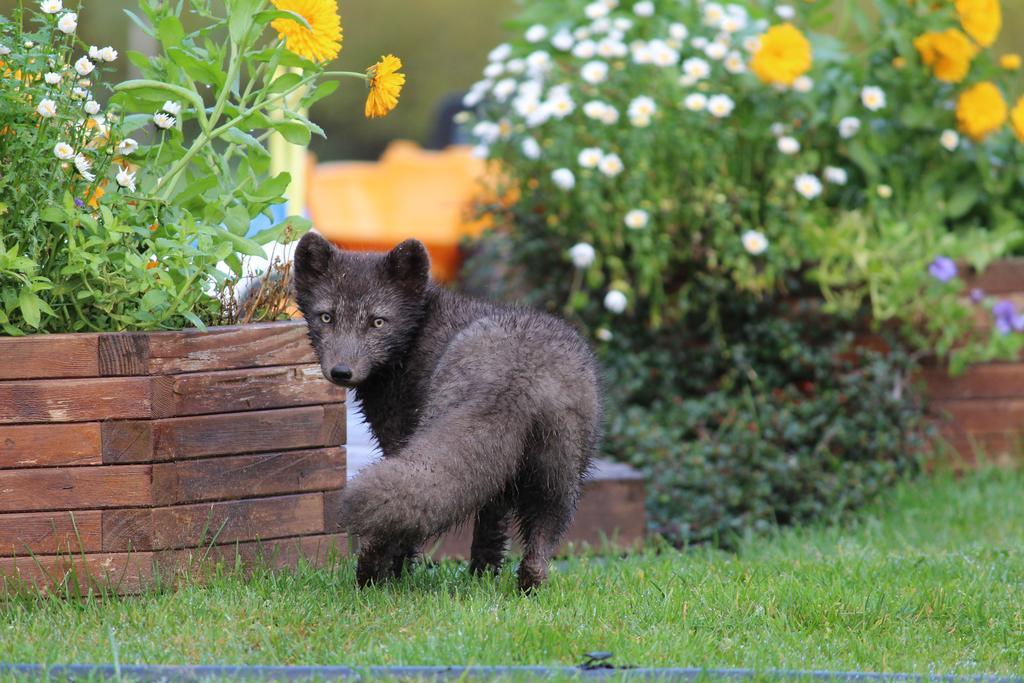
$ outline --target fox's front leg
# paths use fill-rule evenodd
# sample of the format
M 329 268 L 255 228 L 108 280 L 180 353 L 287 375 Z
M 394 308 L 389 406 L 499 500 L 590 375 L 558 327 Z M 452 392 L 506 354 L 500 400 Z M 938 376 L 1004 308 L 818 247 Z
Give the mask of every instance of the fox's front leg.
M 357 561 L 356 574 L 357 583 L 361 588 L 369 585 L 382 583 L 395 575 L 396 560 L 394 548 L 390 544 L 378 539 L 361 539 L 360 547 Z

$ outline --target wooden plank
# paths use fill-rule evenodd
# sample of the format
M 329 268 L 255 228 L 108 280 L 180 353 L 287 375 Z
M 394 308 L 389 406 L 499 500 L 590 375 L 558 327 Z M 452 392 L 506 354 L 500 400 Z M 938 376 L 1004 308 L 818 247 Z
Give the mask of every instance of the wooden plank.
M 922 367 L 921 376 L 926 381 L 928 395 L 931 400 L 954 399 L 1006 398 L 1024 398 L 1024 363 L 989 363 L 971 367 L 960 375 L 952 377 L 945 367 Z
M 151 504 L 151 465 L 126 465 L 117 466 L 3 470 L 0 474 L 0 512 L 24 512 L 50 510 L 75 510 L 143 506 Z
M 0 558 L 0 594 L 13 590 L 18 590 L 27 585 L 46 592 L 56 590 L 63 593 L 65 584 L 70 595 L 104 594 L 108 593 L 131 594 L 140 592 L 153 582 L 154 555 L 150 553 L 118 553 L 114 554 L 58 555 L 30 557 Z
M 344 403 L 272 410 L 195 416 L 148 421 L 111 421 L 103 423 L 102 440 L 103 462 L 111 464 L 174 460 L 224 455 L 245 454 L 340 445 L 344 440 L 346 415 Z
M 102 463 L 100 428 L 100 423 L 82 423 L 78 424 L 53 424 L 0 426 L 0 469 L 13 468 L 95 465 Z
M 343 556 L 349 554 L 348 539 L 345 534 L 324 534 L 310 536 L 218 545 L 204 548 L 164 551 L 158 552 L 157 557 L 161 569 L 173 572 L 189 571 L 190 576 L 202 576 L 219 565 L 231 568 L 239 561 L 247 568 L 263 568 L 278 570 L 293 568 L 304 562 L 317 566 L 324 566 L 332 556 Z
M 216 327 L 203 331 L 191 329 L 178 332 L 154 333 L 149 335 L 149 350 L 148 369 L 151 374 L 166 374 L 314 363 L 316 359 L 307 337 L 305 322 L 269 323 L 230 327 Z
M 82 422 L 121 418 L 126 419 L 151 417 L 153 411 L 155 378 L 96 378 L 90 379 L 30 380 L 0 382 L 0 424 L 48 422 Z
M 345 531 L 345 525 L 341 515 L 341 497 L 343 489 L 325 491 L 323 497 L 324 509 L 325 531 L 328 533 L 341 533 Z
M 153 509 L 153 546 L 159 549 L 171 549 L 200 546 L 212 540 L 218 544 L 324 533 L 323 493 L 310 493 L 289 496 L 159 508 Z
M 990 264 L 984 272 L 978 275 L 968 275 L 966 279 L 968 289 L 979 288 L 989 294 L 995 295 L 1018 292 L 1024 292 L 1024 259 L 1018 258 L 1011 258 L 997 261 Z
M 179 416 L 235 412 L 340 402 L 344 402 L 345 390 L 324 379 L 319 365 L 302 365 L 179 375 L 174 377 L 173 402 L 173 416 Z
M 949 420 L 957 430 L 967 433 L 1021 433 L 1024 429 L 1024 398 L 1019 399 L 969 399 L 937 400 L 932 402 L 929 412 L 943 420 Z
M 337 447 L 310 450 L 158 463 L 153 466 L 153 491 L 155 505 L 169 505 L 310 492 L 341 488 L 345 485 L 346 477 L 345 450 Z
M 153 509 L 146 509 L 110 510 L 102 510 L 101 524 L 102 550 L 106 552 L 116 552 L 147 551 L 153 549 Z
M 0 337 L 0 380 L 95 377 L 99 376 L 98 352 L 98 334 L 61 334 L 57 335 L 35 335 L 24 337 Z
M 145 333 L 114 333 L 99 336 L 98 345 L 99 370 L 101 376 L 138 376 L 148 374 L 149 346 L 148 341 L 149 335 Z
M 79 511 L 75 512 L 55 512 L 0 514 L 0 556 L 28 556 L 32 554 L 52 554 L 94 552 L 102 549 L 101 524 L 101 511 Z

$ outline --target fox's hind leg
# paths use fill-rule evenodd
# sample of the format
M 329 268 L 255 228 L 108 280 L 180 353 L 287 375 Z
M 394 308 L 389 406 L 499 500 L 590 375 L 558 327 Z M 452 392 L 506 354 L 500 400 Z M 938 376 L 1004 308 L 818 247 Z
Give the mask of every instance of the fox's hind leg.
M 539 586 L 547 579 L 549 566 L 552 556 L 557 549 L 569 526 L 574 514 L 579 493 L 578 484 L 574 490 L 567 490 L 560 493 L 531 491 L 522 493 L 517 512 L 524 552 L 518 572 L 518 583 L 521 590 L 528 592 Z
M 481 574 L 489 571 L 496 574 L 500 571 L 507 549 L 509 537 L 509 527 L 511 519 L 509 502 L 506 497 L 501 496 L 486 504 L 476 515 L 471 550 L 470 571 L 475 574 Z

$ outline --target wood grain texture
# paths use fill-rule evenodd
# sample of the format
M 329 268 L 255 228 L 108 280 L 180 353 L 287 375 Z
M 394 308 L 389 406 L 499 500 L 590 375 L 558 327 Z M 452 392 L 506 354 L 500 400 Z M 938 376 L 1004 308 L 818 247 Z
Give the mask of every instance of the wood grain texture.
M 334 404 L 272 410 L 195 416 L 148 421 L 111 421 L 103 423 L 102 443 L 103 463 L 132 463 L 186 459 L 224 455 L 246 454 L 340 445 L 345 440 L 345 404 Z
M 152 500 L 151 481 L 151 465 L 127 465 L 121 466 L 55 468 L 6 470 L 0 471 L 0 512 L 20 512 L 54 510 L 77 510 L 143 506 L 150 505 Z
M 101 463 L 101 431 L 99 423 L 82 423 L 78 424 L 32 425 L 18 425 L 0 426 L 0 469 L 15 468 L 93 465 Z
M 955 425 L 957 430 L 963 433 L 1024 433 L 1024 397 L 1011 399 L 969 399 L 937 400 L 931 403 L 929 411 L 943 423 Z
M 99 373 L 98 354 L 98 334 L 62 334 L 58 335 L 37 335 L 25 337 L 0 337 L 0 380 L 55 378 L 97 377 Z
M 106 552 L 148 551 L 154 549 L 153 536 L 153 509 L 145 509 L 111 510 L 103 510 L 101 514 L 101 549 Z
M 151 585 L 154 575 L 154 556 L 149 553 L 118 553 L 116 554 L 61 555 L 9 558 L 0 558 L 0 592 L 22 589 L 26 585 L 48 592 L 55 590 L 63 594 L 65 584 L 70 595 L 78 595 L 110 593 L 133 594 L 141 592 L 146 586 Z
M 1024 398 L 1024 363 L 989 363 L 972 367 L 956 377 L 951 376 L 946 367 L 922 367 L 921 375 L 926 384 L 928 397 L 933 400 L 954 399 L 973 399 Z
M 979 275 L 969 273 L 966 279 L 968 288 L 979 288 L 989 294 L 1024 293 L 1024 258 L 1012 258 L 1001 260 L 991 263 L 985 271 Z
M 0 556 L 29 556 L 33 554 L 52 554 L 94 552 L 102 550 L 101 511 L 80 511 L 76 512 L 55 512 L 0 514 Z
M 177 332 L 155 333 L 148 335 L 149 350 L 148 371 L 152 374 L 165 374 L 314 363 L 316 359 L 307 337 L 305 321 L 257 324 L 231 327 L 214 327 L 204 331 L 190 329 Z
M 324 529 L 322 492 L 297 495 L 160 508 L 153 509 L 153 546 L 159 549 L 173 549 L 199 546 L 212 541 L 216 544 L 316 534 L 322 534 Z
M 340 488 L 345 485 L 346 475 L 345 450 L 337 447 L 319 449 L 160 463 L 153 465 L 153 492 L 155 505 L 168 505 L 309 492 Z
M 98 341 L 98 350 L 99 372 L 100 376 L 139 376 L 148 374 L 149 346 L 149 335 L 145 333 L 116 333 L 100 335 Z
M 344 402 L 345 390 L 325 380 L 318 365 L 302 365 L 216 372 L 205 372 L 174 376 L 172 415 L 180 416 L 262 410 L 276 408 Z
M 219 545 L 213 547 L 160 552 L 156 555 L 161 569 L 176 572 L 188 571 L 191 576 L 201 577 L 220 566 L 232 568 L 238 559 L 245 567 L 278 570 L 293 568 L 303 562 L 316 566 L 322 566 L 333 556 L 343 556 L 348 554 L 348 540 L 345 534 L 325 534 L 309 536 Z
M 6 381 L 0 382 L 0 424 L 82 422 L 121 418 L 126 419 L 150 417 L 153 412 L 155 378 L 95 378 L 91 379 L 73 379 Z

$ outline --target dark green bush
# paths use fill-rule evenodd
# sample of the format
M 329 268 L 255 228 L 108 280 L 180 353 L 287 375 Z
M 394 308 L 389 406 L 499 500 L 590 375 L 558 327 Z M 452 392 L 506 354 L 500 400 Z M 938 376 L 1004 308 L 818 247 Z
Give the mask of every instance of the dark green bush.
M 726 281 L 696 276 L 688 285 L 692 305 L 682 317 L 655 331 L 636 323 L 614 325 L 611 340 L 595 343 L 606 374 L 608 407 L 604 455 L 636 466 L 647 475 L 650 528 L 677 545 L 710 540 L 729 548 L 741 534 L 782 525 L 834 519 L 872 499 L 881 490 L 917 468 L 924 446 L 923 406 L 911 381 L 914 362 L 898 349 L 885 356 L 853 348 L 853 323 L 822 314 L 817 301 L 796 298 L 758 300 L 736 292 Z M 553 278 L 533 279 L 528 274 L 554 272 L 543 268 L 523 269 L 521 265 L 544 257 L 513 250 L 505 239 L 492 237 L 479 244 L 464 269 L 463 285 L 477 294 L 489 292 L 553 308 L 565 283 Z M 594 326 L 611 321 L 596 307 L 590 318 Z

